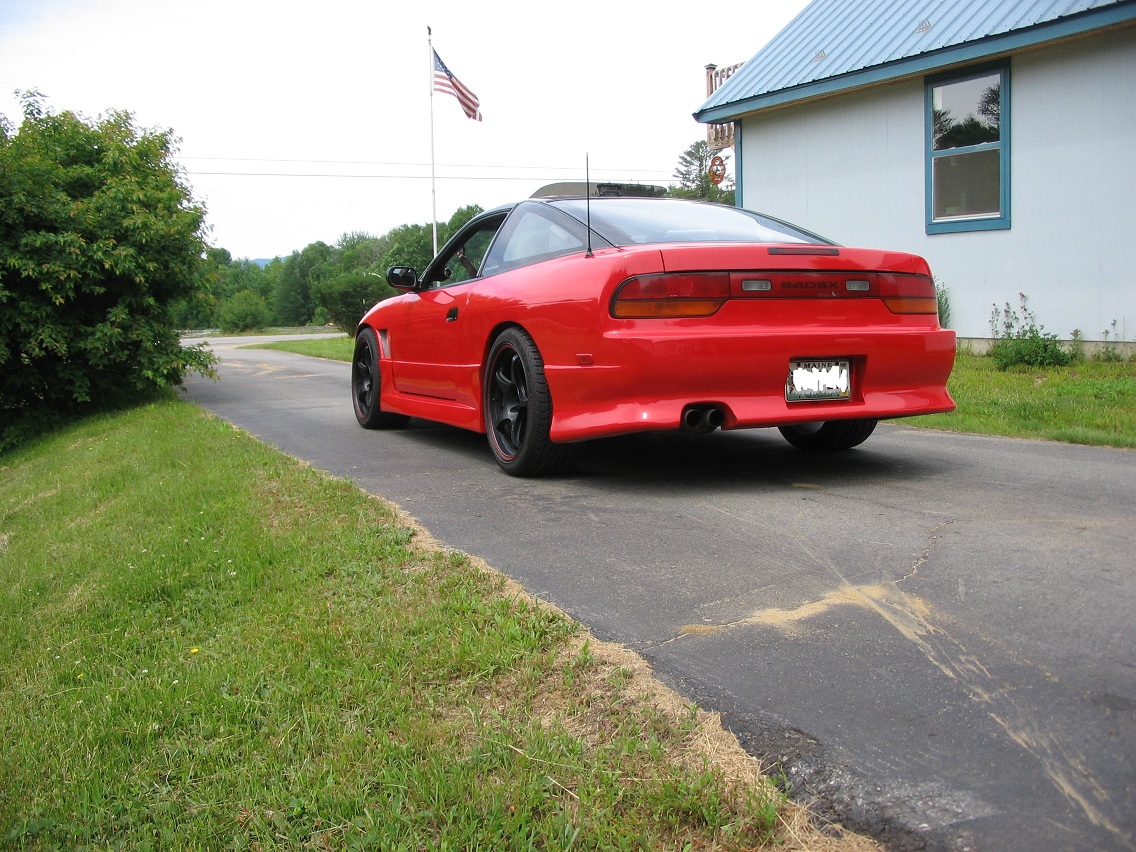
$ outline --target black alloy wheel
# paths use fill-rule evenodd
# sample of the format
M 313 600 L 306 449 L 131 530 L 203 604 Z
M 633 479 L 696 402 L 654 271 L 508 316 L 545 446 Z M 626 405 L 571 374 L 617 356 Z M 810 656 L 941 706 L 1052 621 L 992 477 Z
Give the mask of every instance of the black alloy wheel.
M 569 464 L 574 454 L 574 446 L 554 443 L 549 436 L 552 419 L 552 400 L 544 374 L 543 361 L 534 342 L 523 330 L 514 327 L 505 330 L 497 337 L 490 351 L 484 386 L 483 409 L 488 440 L 496 461 L 505 472 L 515 476 L 532 476 L 557 472 Z
M 848 450 L 864 442 L 873 433 L 878 421 L 873 419 L 855 419 L 851 420 L 821 421 L 797 424 L 779 427 L 779 431 L 790 444 L 800 450 L 823 452 Z
M 403 426 L 409 421 L 409 416 L 384 412 L 380 408 L 381 375 L 379 366 L 377 338 L 373 329 L 365 327 L 357 333 L 354 355 L 352 362 L 352 398 L 355 415 L 360 425 L 369 429 L 397 428 Z

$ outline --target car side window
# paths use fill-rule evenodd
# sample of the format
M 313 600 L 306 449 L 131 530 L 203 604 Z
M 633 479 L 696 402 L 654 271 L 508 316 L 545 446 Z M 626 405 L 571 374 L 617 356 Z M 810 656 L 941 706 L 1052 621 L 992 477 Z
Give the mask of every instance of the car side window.
M 432 269 L 433 274 L 428 286 L 435 287 L 449 286 L 464 282 L 482 275 L 481 266 L 491 243 L 501 224 L 502 219 L 497 218 L 487 221 L 480 227 L 464 235 L 461 240 L 448 246 L 445 253 L 434 262 Z
M 494 274 L 566 255 L 584 251 L 586 247 L 586 234 L 567 217 L 534 204 L 522 205 L 517 207 L 507 220 L 485 261 L 484 275 Z

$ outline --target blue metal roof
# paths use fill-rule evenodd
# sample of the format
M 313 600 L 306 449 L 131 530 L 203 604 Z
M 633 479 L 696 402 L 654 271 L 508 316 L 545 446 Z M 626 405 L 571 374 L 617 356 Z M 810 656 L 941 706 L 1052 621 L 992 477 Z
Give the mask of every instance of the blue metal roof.
M 729 78 L 694 114 L 702 122 L 729 121 L 767 107 L 796 101 L 1004 54 L 1014 50 L 1110 26 L 1136 21 L 1136 0 L 879 0 L 814 0 L 773 39 Z

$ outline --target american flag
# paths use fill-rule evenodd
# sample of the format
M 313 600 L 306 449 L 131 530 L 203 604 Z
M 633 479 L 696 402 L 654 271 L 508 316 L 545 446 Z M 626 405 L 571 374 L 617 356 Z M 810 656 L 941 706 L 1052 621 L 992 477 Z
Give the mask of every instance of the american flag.
M 459 102 L 463 110 L 468 118 L 482 121 L 482 116 L 479 109 L 479 98 L 463 84 L 458 79 L 448 68 L 435 51 L 433 51 L 434 65 L 433 90 L 440 93 L 453 95 Z

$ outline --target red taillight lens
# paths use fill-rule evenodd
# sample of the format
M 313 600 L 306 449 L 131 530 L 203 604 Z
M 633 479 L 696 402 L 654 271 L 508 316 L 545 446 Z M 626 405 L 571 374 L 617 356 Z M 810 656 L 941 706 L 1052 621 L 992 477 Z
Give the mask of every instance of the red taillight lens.
M 938 302 L 932 278 L 920 275 L 892 273 L 880 273 L 878 277 L 879 295 L 891 312 L 897 314 L 937 314 Z
M 611 304 L 611 315 L 617 318 L 660 318 L 705 317 L 714 314 L 730 296 L 730 276 L 726 273 L 709 273 L 680 273 L 637 276 L 624 281 L 616 291 Z

